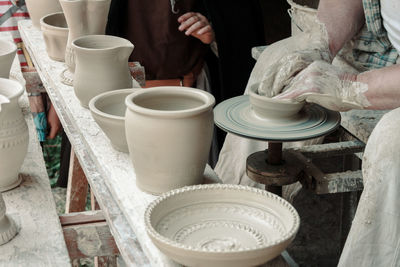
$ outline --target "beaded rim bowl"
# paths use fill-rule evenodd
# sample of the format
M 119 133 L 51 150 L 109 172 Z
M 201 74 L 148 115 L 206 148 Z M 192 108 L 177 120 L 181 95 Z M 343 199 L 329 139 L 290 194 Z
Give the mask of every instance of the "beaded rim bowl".
M 290 243 L 294 238 L 299 228 L 300 220 L 297 212 L 288 202 L 276 195 L 266 191 L 246 186 L 223 184 L 210 184 L 185 187 L 167 192 L 162 195 L 148 206 L 145 212 L 145 224 L 147 232 L 157 247 L 168 256 L 180 263 L 187 264 L 196 261 L 213 266 L 229 262 L 233 266 L 261 264 L 279 255 Z M 212 227 L 218 224 L 218 232 L 230 227 L 234 231 L 242 231 L 241 235 L 246 234 L 255 240 L 253 246 L 224 247 L 189 245 L 181 241 L 193 231 L 205 228 L 205 224 Z M 258 227 L 264 223 L 273 229 L 275 237 L 265 236 L 265 229 L 258 232 L 257 226 L 252 228 L 252 220 L 262 222 Z M 233 214 L 242 214 L 241 218 L 227 219 L 221 219 L 224 215 L 219 216 L 219 219 L 210 218 L 214 205 L 214 214 L 228 213 Z M 182 229 L 171 230 L 167 228 L 177 228 L 176 223 L 181 224 L 184 220 L 188 221 Z M 174 231 L 172 238 L 161 233 L 164 226 L 169 232 Z M 219 211 L 217 205 L 224 205 Z M 187 219 L 191 216 L 196 216 L 195 219 Z M 249 225 L 242 220 L 249 220 Z M 238 262 L 239 254 L 242 261 Z M 204 239 L 204 233 L 199 235 Z M 225 234 L 229 239 L 229 233 Z M 193 222 L 198 219 L 199 223 Z M 220 224 L 217 220 L 222 220 Z

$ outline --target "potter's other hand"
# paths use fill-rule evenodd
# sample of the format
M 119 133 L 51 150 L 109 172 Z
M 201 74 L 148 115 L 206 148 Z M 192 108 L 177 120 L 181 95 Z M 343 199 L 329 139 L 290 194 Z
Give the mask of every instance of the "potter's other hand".
M 206 44 L 211 44 L 214 40 L 214 32 L 209 22 L 206 17 L 199 13 L 193 12 L 188 12 L 178 18 L 178 22 L 180 23 L 179 30 L 184 31 L 187 36 L 191 35 L 197 38 L 201 41 Z
M 315 61 L 302 71 L 295 77 L 291 81 L 284 89 L 282 93 L 274 97 L 277 99 L 295 99 L 298 101 L 304 101 L 316 103 L 329 109 L 339 111 L 346 111 L 352 109 L 362 109 L 371 106 L 365 94 L 368 89 L 368 85 L 357 81 L 357 75 L 340 72 L 340 69 L 324 61 Z
M 293 46 L 297 46 L 298 48 L 283 55 L 277 60 L 271 64 L 264 74 L 260 82 L 258 93 L 265 96 L 272 97 L 280 93 L 284 87 L 288 85 L 293 77 L 312 63 L 317 60 L 322 60 L 330 63 L 333 59 L 329 47 L 328 35 L 324 24 L 316 20 L 313 28 L 309 31 L 302 32 L 298 37 L 291 39 L 297 43 L 288 45 Z M 281 46 L 279 49 L 286 50 L 286 47 Z M 288 44 L 282 43 L 284 45 Z
M 47 116 L 48 123 L 50 130 L 49 128 L 49 133 L 48 138 L 53 140 L 62 129 L 62 126 L 60 121 L 56 113 L 53 105 L 51 103 Z

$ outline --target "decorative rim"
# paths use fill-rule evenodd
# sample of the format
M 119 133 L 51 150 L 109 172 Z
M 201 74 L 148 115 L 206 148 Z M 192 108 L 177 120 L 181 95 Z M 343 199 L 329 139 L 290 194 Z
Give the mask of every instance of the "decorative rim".
M 109 91 L 100 94 L 92 98 L 89 102 L 89 109 L 96 114 L 103 117 L 118 120 L 125 120 L 125 116 L 119 116 L 106 113 L 100 110 L 96 107 L 96 102 L 100 99 L 106 98 L 108 96 L 123 94 L 127 93 L 126 96 L 127 96 L 139 89 L 133 88 L 128 88 L 124 89 L 121 89 Z M 121 103 L 125 104 L 125 100 Z
M 188 186 L 170 191 L 163 194 L 149 205 L 146 210 L 144 215 L 145 225 L 147 232 L 150 236 L 166 245 L 178 248 L 189 252 L 224 253 L 231 254 L 241 252 L 245 252 L 257 250 L 262 250 L 269 247 L 275 246 L 292 238 L 298 231 L 300 224 L 300 219 L 298 213 L 291 204 L 282 198 L 272 193 L 260 189 L 242 185 L 224 184 L 208 184 L 206 185 L 202 185 Z M 174 196 L 195 191 L 208 191 L 211 190 L 222 190 L 243 191 L 255 194 L 275 201 L 285 208 L 292 214 L 293 222 L 291 229 L 279 239 L 267 243 L 262 246 L 246 247 L 233 250 L 206 249 L 206 248 L 197 249 L 190 246 L 179 243 L 158 233 L 151 224 L 151 215 L 155 207 L 162 202 Z
M 207 92 L 202 90 L 188 87 L 174 86 L 162 86 L 156 87 L 149 88 L 135 92 L 131 94 L 126 98 L 125 103 L 128 109 L 134 112 L 146 115 L 169 118 L 179 118 L 191 116 L 198 114 L 211 109 L 215 104 L 215 100 L 214 96 Z M 161 95 L 169 95 L 167 94 L 175 95 L 190 96 L 195 99 L 199 99 L 204 102 L 204 103 L 196 107 L 182 110 L 159 110 L 147 108 L 136 105 L 133 101 L 134 98 L 139 97 L 143 95 L 149 95 L 156 94 L 158 93 Z

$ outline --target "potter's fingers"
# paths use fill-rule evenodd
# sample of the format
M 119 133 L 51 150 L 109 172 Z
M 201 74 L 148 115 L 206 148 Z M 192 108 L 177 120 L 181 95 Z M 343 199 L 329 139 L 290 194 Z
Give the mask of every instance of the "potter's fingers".
M 207 24 L 209 25 L 207 25 L 204 27 L 202 27 L 198 32 L 197 30 L 197 34 L 201 35 L 202 34 L 210 32 L 214 31 L 213 30 L 211 26 L 212 25 Z
M 194 33 L 195 32 L 199 31 L 201 28 L 205 26 L 204 22 L 202 21 L 197 21 L 197 22 L 193 24 L 187 29 L 185 33 L 186 35 L 190 35 Z
M 194 12 L 188 12 L 182 15 L 178 18 L 178 22 L 181 23 L 188 19 L 189 18 L 197 14 Z
M 190 26 L 199 21 L 200 21 L 200 18 L 196 16 L 193 16 L 189 18 L 183 22 L 181 24 L 178 28 L 180 31 L 187 30 Z

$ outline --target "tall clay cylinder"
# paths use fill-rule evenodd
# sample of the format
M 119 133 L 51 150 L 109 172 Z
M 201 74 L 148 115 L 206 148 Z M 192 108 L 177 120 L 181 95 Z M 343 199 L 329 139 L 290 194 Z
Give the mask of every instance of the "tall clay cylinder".
M 128 96 L 125 101 L 127 107 L 125 121 L 126 136 L 130 155 L 136 174 L 136 184 L 142 190 L 157 195 L 175 188 L 202 183 L 204 170 L 208 157 L 211 144 L 214 125 L 213 116 L 214 97 L 210 94 L 201 90 L 182 87 L 155 87 L 144 90 L 140 90 Z
M 111 0 L 59 0 L 67 22 L 69 30 L 68 38 L 65 55 L 65 62 L 72 74 L 75 70 L 75 61 L 72 43 L 76 38 L 87 35 L 104 35 L 110 6 Z
M 18 82 L 8 79 L 0 78 L 0 95 L 4 96 L 9 99 L 9 103 L 4 102 L 0 104 L 0 191 L 5 191 L 13 188 L 20 184 L 20 180 L 18 174 L 27 152 L 29 139 L 28 128 L 18 103 L 19 97 L 23 94 L 24 90 L 23 86 Z
M 33 26 L 39 29 L 40 29 L 40 20 L 42 17 L 51 13 L 60 12 L 62 11 L 61 4 L 60 6 L 59 0 L 25 0 L 29 15 L 32 21 Z

